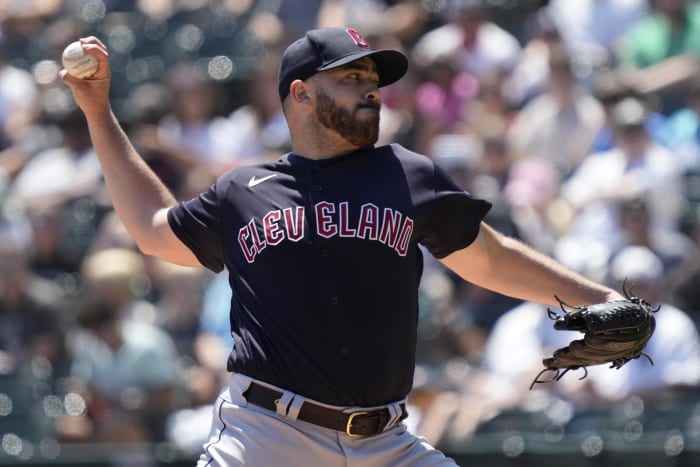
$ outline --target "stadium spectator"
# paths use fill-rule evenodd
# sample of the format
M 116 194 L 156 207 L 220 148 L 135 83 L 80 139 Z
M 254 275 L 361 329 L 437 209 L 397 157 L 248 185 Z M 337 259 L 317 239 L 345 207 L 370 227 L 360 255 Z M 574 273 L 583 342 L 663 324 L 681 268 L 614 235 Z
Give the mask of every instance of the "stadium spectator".
M 700 77 L 695 76 L 689 83 L 687 93 L 680 108 L 667 117 L 664 143 L 679 155 L 687 172 L 696 173 L 700 172 Z
M 426 64 L 417 72 L 422 78 L 415 91 L 415 117 L 418 121 L 414 129 L 416 134 L 413 141 L 413 146 L 424 153 L 429 153 L 431 145 L 441 134 L 463 132 L 467 125 L 467 109 L 470 101 L 478 94 L 479 84 L 476 78 L 468 73 L 457 70 L 457 64 L 451 59 L 444 56 L 438 56 Z
M 443 12 L 445 24 L 427 32 L 420 37 L 412 49 L 412 62 L 421 67 L 440 57 L 445 57 L 452 62 L 455 70 L 476 76 L 478 80 L 495 75 L 504 77 L 510 74 L 517 62 L 522 51 L 520 44 L 514 35 L 485 18 L 484 6 L 481 0 L 449 0 Z
M 572 2 L 565 0 L 551 0 L 545 8 L 556 25 L 579 70 L 593 73 L 595 69 L 609 67 L 615 62 L 620 40 L 638 21 L 646 18 L 649 13 L 649 0 L 643 0 L 579 0 Z
M 625 98 L 612 109 L 612 117 L 616 135 L 614 148 L 606 152 L 588 155 L 579 167 L 562 186 L 562 196 L 574 208 L 575 216 L 568 235 L 582 237 L 587 240 L 597 240 L 610 249 L 614 249 L 621 244 L 621 232 L 616 216 L 617 202 L 642 195 L 649 201 L 650 229 L 676 230 L 680 217 L 680 204 L 683 195 L 682 190 L 681 165 L 675 154 L 651 139 L 645 125 L 647 114 L 645 103 L 636 98 Z
M 553 49 L 563 46 L 561 35 L 546 9 L 539 9 L 534 17 L 530 35 L 525 38 L 523 47 L 513 71 L 503 84 L 503 94 L 510 106 L 515 109 L 520 109 L 528 102 L 535 97 L 546 91 L 550 69 L 549 64 L 549 58 Z
M 617 56 L 621 68 L 637 71 L 635 79 L 642 88 L 656 93 L 660 104 L 660 110 L 667 115 L 681 107 L 688 85 L 688 80 L 697 73 L 697 60 L 700 55 L 700 5 L 695 0 L 656 0 L 651 2 L 652 9 L 649 15 L 641 19 L 622 37 Z
M 249 97 L 246 103 L 235 109 L 227 118 L 227 125 L 226 136 L 231 166 L 241 164 L 252 163 L 270 159 L 275 159 L 289 150 L 291 144 L 288 130 L 282 111 L 281 104 L 276 94 L 279 57 L 271 51 L 270 56 L 257 65 L 249 82 Z
M 683 231 L 693 243 L 694 247 L 692 251 L 686 255 L 680 263 L 670 272 L 668 282 L 667 300 L 674 305 L 687 311 L 692 317 L 700 330 L 700 289 L 698 285 L 700 281 L 700 211 L 697 200 L 690 200 L 687 211 L 683 220 Z
M 55 124 L 59 126 L 63 139 L 58 145 L 46 149 L 32 157 L 15 177 L 10 187 L 9 196 L 20 202 L 30 210 L 40 210 L 46 207 L 51 208 L 65 204 L 79 197 L 96 193 L 102 180 L 98 162 L 93 150 L 84 118 L 76 108 L 51 117 Z
M 650 201 L 643 196 L 620 200 L 616 207 L 617 219 L 621 234 L 621 244 L 612 250 L 611 258 L 615 256 L 619 251 L 631 246 L 642 246 L 648 248 L 658 256 L 664 268 L 664 275 L 676 268 L 687 256 L 691 255 L 696 246 L 693 241 L 678 228 L 660 229 L 652 225 L 649 209 Z
M 164 330 L 146 320 L 148 316 L 134 299 L 135 291 L 139 289 L 138 279 L 144 272 L 143 259 L 134 251 L 113 249 L 92 254 L 86 260 L 83 271 L 86 278 L 86 287 L 76 318 L 82 329 L 71 338 L 70 345 L 72 358 L 71 381 L 67 386 L 86 400 L 87 411 L 83 430 L 74 430 L 77 420 L 65 416 L 61 425 L 70 441 L 114 443 L 133 443 L 156 442 L 164 439 L 164 425 L 166 416 L 175 408 L 175 395 L 180 382 L 177 370 L 177 350 L 174 342 Z
M 66 363 L 64 335 L 65 329 L 65 320 L 62 315 L 64 303 L 51 282 L 37 275 L 32 271 L 30 262 L 31 246 L 26 240 L 19 239 L 16 231 L 3 222 L 0 226 L 0 374 L 7 374 L 31 363 L 33 358 L 41 357 L 52 366 L 58 367 Z
M 190 366 L 184 370 L 189 399 L 187 405 L 169 415 L 166 424 L 167 439 L 180 449 L 194 456 L 198 454 L 207 438 L 207 430 L 211 423 L 213 403 L 221 388 L 225 386 L 228 376 L 225 363 L 234 342 L 231 334 L 228 311 L 231 299 L 231 290 L 228 283 L 228 273 L 224 271 L 218 274 L 206 284 L 203 297 L 202 309 L 199 318 L 197 333 L 192 342 L 194 354 Z
M 204 168 L 214 175 L 218 174 L 235 164 L 235 154 L 228 141 L 228 126 L 222 114 L 220 89 L 195 63 L 181 63 L 174 67 L 169 73 L 166 79 L 167 98 L 170 103 L 170 112 L 162 118 L 155 133 L 151 135 L 149 150 L 159 151 L 168 157 L 170 163 L 185 171 L 199 167 Z M 146 144 L 146 134 L 144 129 L 141 136 L 141 143 Z
M 554 163 L 563 179 L 576 169 L 587 153 L 596 135 L 604 123 L 604 113 L 601 105 L 593 95 L 579 84 L 573 72 L 570 58 L 566 49 L 561 45 L 550 50 L 548 60 L 549 71 L 546 91 L 531 100 L 520 110 L 507 130 L 509 145 L 521 158 L 534 157 L 544 158 Z
M 633 98 L 638 100 L 646 106 L 647 113 L 644 124 L 651 139 L 667 147 L 669 138 L 667 126 L 667 117 L 660 113 L 655 107 L 655 97 L 652 93 L 644 94 L 637 87 L 636 83 L 621 70 L 600 70 L 593 79 L 592 92 L 602 105 L 605 113 L 605 123 L 596 136 L 589 152 L 594 153 L 607 151 L 613 148 L 616 136 L 613 110 L 618 103 L 626 98 Z
M 11 63 L 8 49 L 9 45 L 0 27 L 0 150 L 4 149 L 13 144 L 17 135 L 21 134 L 27 127 L 33 124 L 39 113 L 40 90 L 29 71 Z
M 564 228 L 561 224 L 561 215 L 556 205 L 559 199 L 560 183 L 560 175 L 555 166 L 548 160 L 532 157 L 515 162 L 508 173 L 508 178 L 503 190 L 504 194 L 510 207 L 511 218 L 515 225 L 519 236 L 530 245 L 541 251 L 552 254 L 555 245 Z

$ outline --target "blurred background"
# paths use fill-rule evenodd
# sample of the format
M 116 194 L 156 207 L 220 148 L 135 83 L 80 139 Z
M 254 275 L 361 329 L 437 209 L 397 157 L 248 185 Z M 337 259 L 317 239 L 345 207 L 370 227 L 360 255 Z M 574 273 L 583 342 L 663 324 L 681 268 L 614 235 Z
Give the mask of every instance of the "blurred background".
M 576 336 L 553 330 L 544 305 L 516 301 L 461 282 L 433 259 L 427 259 L 422 283 L 418 357 L 408 425 L 464 465 L 516 466 L 700 466 L 700 73 L 700 2 L 689 0 L 4 0 L 0 4 L 0 465 L 61 465 L 130 466 L 193 465 L 207 436 L 213 400 L 226 381 L 225 360 L 230 346 L 227 275 L 174 266 L 141 255 L 112 211 L 84 120 L 58 76 L 61 49 L 80 36 L 97 35 L 109 46 L 113 75 L 112 106 L 140 153 L 182 201 L 207 188 L 218 175 L 235 166 L 276 158 L 289 150 L 289 139 L 275 88 L 280 52 L 308 28 L 345 25 L 359 29 L 374 48 L 399 48 L 411 58 L 407 77 L 383 90 L 380 144 L 395 140 L 438 161 L 465 190 L 494 203 L 488 222 L 591 278 L 621 288 L 625 278 L 630 292 L 662 306 L 648 351 L 655 364 L 640 358 L 615 371 L 602 366 L 566 374 L 559 382 L 530 385 L 542 367 L 541 359 Z

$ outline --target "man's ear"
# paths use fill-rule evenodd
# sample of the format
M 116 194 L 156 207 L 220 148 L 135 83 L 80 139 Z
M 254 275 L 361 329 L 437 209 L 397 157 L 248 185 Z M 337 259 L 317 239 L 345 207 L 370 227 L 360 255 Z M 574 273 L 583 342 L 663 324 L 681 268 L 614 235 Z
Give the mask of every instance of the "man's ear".
M 311 100 L 307 83 L 301 80 L 296 80 L 291 83 L 290 88 L 290 97 L 295 101 L 302 104 L 310 104 Z

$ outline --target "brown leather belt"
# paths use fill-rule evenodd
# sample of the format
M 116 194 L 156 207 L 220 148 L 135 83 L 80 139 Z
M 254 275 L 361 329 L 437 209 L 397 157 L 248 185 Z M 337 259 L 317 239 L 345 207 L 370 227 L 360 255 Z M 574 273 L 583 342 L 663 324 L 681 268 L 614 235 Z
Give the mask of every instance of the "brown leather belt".
M 298 414 L 298 419 L 319 426 L 343 432 L 350 436 L 370 436 L 382 432 L 387 426 L 391 418 L 390 411 L 386 408 L 367 411 L 344 412 L 305 401 Z M 259 384 L 253 381 L 243 395 L 249 403 L 276 412 L 276 405 L 283 395 L 283 393 Z M 399 420 L 405 419 L 408 414 L 404 403 L 400 403 L 401 415 Z

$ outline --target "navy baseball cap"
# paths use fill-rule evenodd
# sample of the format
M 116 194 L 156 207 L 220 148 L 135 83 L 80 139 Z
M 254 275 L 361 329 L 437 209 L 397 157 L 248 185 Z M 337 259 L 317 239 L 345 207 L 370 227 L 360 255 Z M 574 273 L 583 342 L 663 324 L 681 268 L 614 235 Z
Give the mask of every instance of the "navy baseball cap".
M 336 27 L 319 29 L 308 31 L 305 36 L 297 40 L 286 49 L 282 58 L 279 74 L 278 89 L 281 101 L 288 95 L 291 83 L 297 79 L 306 80 L 318 72 L 341 66 L 364 57 L 370 57 L 376 64 L 379 76 L 379 87 L 394 83 L 404 75 L 408 68 L 408 58 L 402 53 L 395 50 L 380 50 L 372 51 L 362 36 L 357 30 Z

